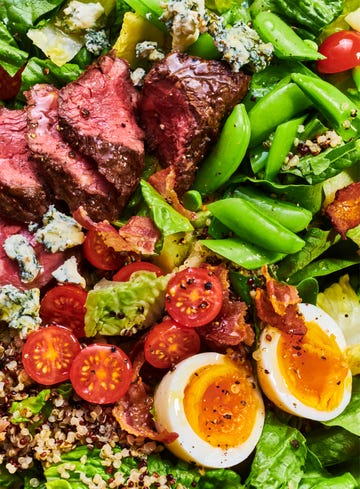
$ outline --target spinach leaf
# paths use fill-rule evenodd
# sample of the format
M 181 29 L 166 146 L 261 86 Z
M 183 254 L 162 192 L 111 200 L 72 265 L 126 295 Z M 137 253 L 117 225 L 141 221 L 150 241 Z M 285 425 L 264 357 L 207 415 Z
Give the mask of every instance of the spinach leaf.
M 275 7 L 283 15 L 307 28 L 315 34 L 319 34 L 324 27 L 329 24 L 341 14 L 344 6 L 344 0 L 272 0 Z
M 50 389 L 43 389 L 38 395 L 29 397 L 21 401 L 17 402 L 13 402 L 10 407 L 9 412 L 13 414 L 11 418 L 11 423 L 16 423 L 29 422 L 31 417 L 35 414 L 40 413 L 44 408 L 47 405 L 50 393 Z
M 250 488 L 265 489 L 275 489 L 289 487 L 297 487 L 303 475 L 303 468 L 307 454 L 307 450 L 305 437 L 296 429 L 284 424 L 280 423 L 273 414 L 269 413 L 267 416 L 263 431 L 257 446 L 255 455 L 248 478 L 245 482 L 245 486 Z
M 21 93 L 31 87 L 36 83 L 47 83 L 55 85 L 59 88 L 65 84 L 70 82 L 77 78 L 81 73 L 82 70 L 77 65 L 68 63 L 60 67 L 59 67 L 47 59 L 41 59 L 33 57 L 28 62 L 22 74 L 22 78 Z
M 11 34 L 15 36 L 21 42 L 26 41 L 26 33 L 31 26 L 32 28 L 40 18 L 50 13 L 55 9 L 63 4 L 66 0 L 41 0 L 33 1 L 13 0 L 3 0 L 0 4 L 0 18 L 7 20 L 6 25 Z
M 324 467 L 330 467 L 352 459 L 357 456 L 359 440 L 357 436 L 347 431 L 340 427 L 321 427 L 312 431 L 307 438 L 309 448 L 317 456 Z
M 282 171 L 283 174 L 293 174 L 305 179 L 308 183 L 313 184 L 319 183 L 338 174 L 346 168 L 350 167 L 358 162 L 360 158 L 360 139 L 358 138 L 335 148 L 329 148 L 315 156 L 306 156 L 299 159 L 299 163 L 294 167 Z
M 314 261 L 301 270 L 298 271 L 294 274 L 289 277 L 288 283 L 295 285 L 305 279 L 311 277 L 320 277 L 328 275 L 339 271 L 356 264 L 360 263 L 360 257 L 355 257 L 352 259 L 330 258 L 324 258 Z
M 19 69 L 23 66 L 25 62 L 28 57 L 28 53 L 18 48 L 17 44 L 15 40 L 11 35 L 5 26 L 1 21 L 0 23 L 0 65 L 8 72 L 10 76 L 14 76 Z
M 304 237 L 305 245 L 302 250 L 294 254 L 286 256 L 278 265 L 276 273 L 279 279 L 284 280 L 292 276 L 298 272 L 300 273 L 304 268 L 317 258 L 334 244 L 340 240 L 339 235 L 335 235 L 330 231 L 326 231 L 319 228 L 310 228 Z M 306 276 L 300 276 L 296 283 L 300 282 L 305 279 L 314 276 L 306 274 Z

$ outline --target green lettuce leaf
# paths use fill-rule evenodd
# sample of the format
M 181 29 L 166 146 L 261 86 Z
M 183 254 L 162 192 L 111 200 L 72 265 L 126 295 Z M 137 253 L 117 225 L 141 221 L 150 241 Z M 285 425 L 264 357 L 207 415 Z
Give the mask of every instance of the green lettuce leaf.
M 254 459 L 249 476 L 245 482 L 245 486 L 250 488 L 267 489 L 274 489 L 291 487 L 297 488 L 302 477 L 307 453 L 306 438 L 296 429 L 281 423 L 270 412 L 267 416 L 263 431 L 257 446 Z
M 25 422 L 29 422 L 31 417 L 35 414 L 40 413 L 47 404 L 50 394 L 50 389 L 44 389 L 35 396 L 31 396 L 21 401 L 17 402 L 13 402 L 10 407 L 9 412 L 13 414 L 11 418 L 11 422 L 15 424 Z
M 165 200 L 149 183 L 144 180 L 141 180 L 141 188 L 143 197 L 147 204 L 152 218 L 158 228 L 162 233 L 164 237 L 180 232 L 188 232 L 193 231 L 193 227 L 189 220 L 178 212 L 169 204 Z
M 128 282 L 121 282 L 109 281 L 104 279 L 97 284 L 94 289 L 89 291 L 86 302 L 85 331 L 87 336 L 94 336 L 98 333 L 105 335 L 125 335 L 134 334 L 138 331 L 148 327 L 161 317 L 165 301 L 165 289 L 170 276 L 168 275 L 157 277 L 154 272 L 134 273 Z
M 11 35 L 5 26 L 1 21 L 0 24 L 0 64 L 7 72 L 10 76 L 14 76 L 19 69 L 23 66 L 28 57 L 28 53 L 18 48 L 18 46 L 15 40 Z
M 131 473 L 132 477 L 146 470 L 149 477 L 155 474 L 155 480 L 171 474 L 173 481 L 169 480 L 165 483 L 170 487 L 188 489 L 196 488 L 203 489 L 242 489 L 239 475 L 229 469 L 202 470 L 197 467 L 182 461 L 174 462 L 164 460 L 157 455 L 151 455 L 145 458 L 129 455 L 129 451 L 125 449 L 121 451 L 118 447 L 111 450 L 111 455 L 116 454 L 120 455 L 120 459 L 115 460 L 114 466 L 110 464 L 110 471 L 108 465 L 103 464 L 104 452 L 97 449 L 90 450 L 85 447 L 80 447 L 62 456 L 61 462 L 46 468 L 44 472 L 46 479 L 46 489 L 88 489 L 88 482 L 95 477 L 100 478 L 106 482 L 111 478 L 122 475 L 125 484 Z M 64 480 L 60 476 L 62 469 L 66 472 L 68 477 Z

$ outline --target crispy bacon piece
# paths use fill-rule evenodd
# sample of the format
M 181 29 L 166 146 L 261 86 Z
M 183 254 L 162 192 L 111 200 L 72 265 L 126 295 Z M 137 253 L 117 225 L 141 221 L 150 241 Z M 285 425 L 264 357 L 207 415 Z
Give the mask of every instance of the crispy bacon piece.
M 196 329 L 197 331 L 209 346 L 210 345 L 216 349 L 232 346 L 236 346 L 244 343 L 249 346 L 253 344 L 255 337 L 254 331 L 251 326 L 246 321 L 247 305 L 241 301 L 231 301 L 227 299 L 224 300 L 222 308 L 216 320 L 205 326 Z
M 360 224 L 360 182 L 355 182 L 337 191 L 333 202 L 327 206 L 325 213 L 329 218 L 333 226 L 343 239 L 346 239 L 346 234 L 348 230 L 353 228 Z
M 122 429 L 123 430 L 138 437 L 148 438 L 152 440 L 167 443 L 173 442 L 179 435 L 173 432 L 171 433 L 166 430 L 156 430 L 151 412 L 153 404 L 153 398 L 151 389 L 143 382 L 140 376 L 140 371 L 145 361 L 143 348 L 140 348 L 132 362 L 133 368 L 133 381 L 127 393 L 117 404 L 113 409 L 112 413 Z
M 174 167 L 170 166 L 170 167 L 160 170 L 155 173 L 149 177 L 148 181 L 170 205 L 181 214 L 186 217 L 190 220 L 194 220 L 197 214 L 185 208 L 180 201 L 177 192 L 175 191 L 176 181 L 176 176 Z
M 79 207 L 73 214 L 74 219 L 87 230 L 95 230 L 101 235 L 106 245 L 112 248 L 116 251 L 133 252 L 141 254 L 151 254 L 155 253 L 155 245 L 160 237 L 160 233 L 151 219 L 144 216 L 132 216 L 127 223 L 118 230 L 106 220 L 98 222 L 94 222 L 89 216 L 83 207 Z
M 260 287 L 256 289 L 255 300 L 256 311 L 258 316 L 262 321 L 275 327 L 289 334 L 304 335 L 307 330 L 304 318 L 298 309 L 298 305 L 301 301 L 296 288 L 287 284 L 281 283 L 270 277 L 270 276 L 265 268 L 263 272 L 266 279 L 266 291 Z
M 237 346 L 243 343 L 249 346 L 253 344 L 255 337 L 254 331 L 250 324 L 246 323 L 247 306 L 245 302 L 239 301 L 234 301 L 230 299 L 230 286 L 228 278 L 228 270 L 222 266 L 212 266 L 208 264 L 203 264 L 204 267 L 211 268 L 220 280 L 223 290 L 223 304 L 220 313 L 210 324 L 197 328 L 197 331 L 209 346 L 215 349 L 225 349 L 231 346 Z

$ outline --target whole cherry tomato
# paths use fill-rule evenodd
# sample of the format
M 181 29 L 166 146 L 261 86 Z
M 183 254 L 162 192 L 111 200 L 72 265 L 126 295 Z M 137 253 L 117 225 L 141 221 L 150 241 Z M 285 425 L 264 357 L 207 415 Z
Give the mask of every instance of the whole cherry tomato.
M 321 73 L 336 73 L 348 70 L 360 65 L 360 33 L 356 31 L 343 30 L 332 33 L 320 46 L 318 51 L 327 57 L 325 59 L 317 61 L 317 70 Z

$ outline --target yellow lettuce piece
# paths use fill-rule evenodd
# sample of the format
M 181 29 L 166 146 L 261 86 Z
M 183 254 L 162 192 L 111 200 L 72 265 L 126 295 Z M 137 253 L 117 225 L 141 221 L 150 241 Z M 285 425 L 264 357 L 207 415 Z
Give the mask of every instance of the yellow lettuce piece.
M 118 57 L 127 60 L 129 63 L 132 70 L 140 65 L 135 53 L 136 44 L 145 41 L 153 41 L 157 42 L 159 48 L 165 48 L 167 36 L 153 24 L 138 14 L 131 12 L 126 12 L 124 16 L 122 27 L 118 38 L 113 47 Z
M 324 290 L 324 292 L 318 294 L 317 301 L 317 305 L 331 316 L 335 320 L 342 330 L 346 340 L 347 346 L 345 352 L 350 367 L 353 375 L 360 374 L 360 301 L 350 283 L 348 273 L 340 278 L 338 283 L 333 284 Z

